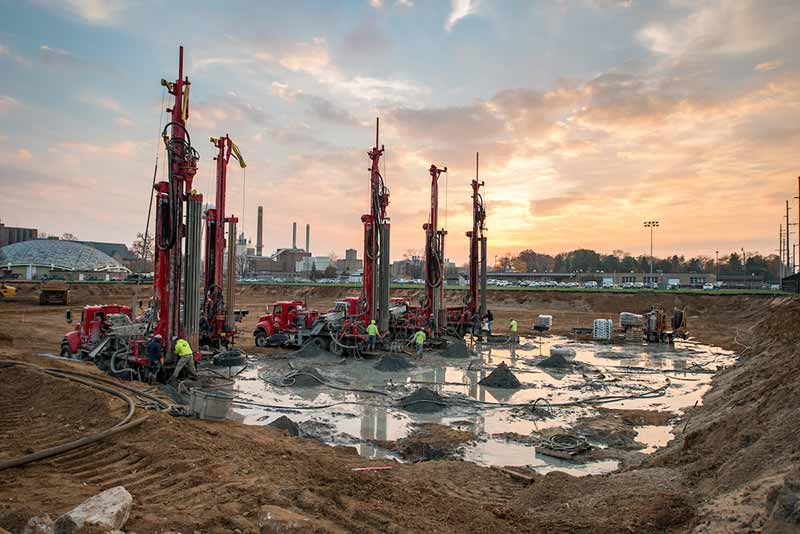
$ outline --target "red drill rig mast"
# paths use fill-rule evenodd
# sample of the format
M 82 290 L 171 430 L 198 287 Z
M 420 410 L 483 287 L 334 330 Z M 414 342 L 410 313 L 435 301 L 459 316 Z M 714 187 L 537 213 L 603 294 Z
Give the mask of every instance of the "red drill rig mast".
M 197 347 L 199 322 L 200 230 L 202 197 L 191 188 L 197 169 L 198 154 L 192 146 L 186 123 L 189 113 L 189 79 L 183 74 L 183 47 L 180 47 L 178 77 L 173 83 L 163 79 L 161 83 L 175 99 L 172 107 L 165 110 L 171 113 L 171 121 L 163 128 L 162 137 L 167 149 L 168 181 L 155 183 L 156 197 L 156 243 L 154 288 L 158 316 L 155 332 L 163 337 L 166 354 L 172 355 L 174 337 L 188 337 L 193 347 Z
M 446 230 L 438 228 L 438 180 L 442 172 L 447 172 L 447 167 L 439 168 L 432 164 L 429 170 L 431 177 L 431 208 L 429 221 L 423 225 L 426 235 L 425 260 L 425 272 L 426 302 L 423 308 L 423 314 L 431 323 L 431 327 L 434 333 L 438 332 L 445 327 L 446 317 L 444 307 L 444 238 Z
M 465 234 L 470 240 L 469 266 L 470 286 L 469 301 L 467 305 L 468 316 L 471 317 L 477 311 L 482 318 L 486 313 L 486 248 L 485 225 L 486 213 L 483 198 L 479 191 L 484 184 L 479 178 L 479 154 L 476 152 L 476 174 L 471 183 L 473 204 L 473 229 Z M 480 282 L 480 301 L 478 300 L 479 284 Z
M 379 144 L 379 119 L 376 119 L 376 129 L 375 146 L 367 153 L 371 161 L 370 174 L 370 213 L 361 216 L 364 227 L 364 261 L 363 284 L 365 303 L 365 321 L 376 320 L 381 331 L 385 332 L 389 324 L 389 240 L 390 224 L 385 212 L 389 202 L 389 194 L 379 170 L 380 157 L 384 154 L 384 147 Z
M 227 166 L 232 155 L 238 162 L 241 168 L 245 168 L 246 164 L 238 148 L 227 133 L 225 137 L 209 139 L 217 150 L 216 163 L 216 203 L 214 208 L 208 208 L 206 215 L 206 236 L 204 302 L 203 308 L 202 335 L 204 343 L 214 346 L 226 345 L 233 341 L 236 332 L 233 306 L 235 278 L 235 257 L 228 257 L 228 284 L 224 287 L 223 276 L 223 259 L 226 242 L 224 224 L 228 223 L 228 243 L 235 256 L 236 225 L 239 219 L 233 215 L 226 217 L 225 210 L 227 175 Z M 226 290 L 223 296 L 223 286 Z

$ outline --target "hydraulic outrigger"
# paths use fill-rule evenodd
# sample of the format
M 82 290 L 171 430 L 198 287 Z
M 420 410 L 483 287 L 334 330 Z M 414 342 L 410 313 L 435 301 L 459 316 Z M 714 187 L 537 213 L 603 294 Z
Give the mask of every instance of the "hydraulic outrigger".
M 238 219 L 235 215 L 226 216 L 227 167 L 231 157 L 237 160 L 243 170 L 247 165 L 237 146 L 227 134 L 223 137 L 209 139 L 217 150 L 216 161 L 216 205 L 206 211 L 206 237 L 205 262 L 204 300 L 201 318 L 201 340 L 203 344 L 218 348 L 232 344 L 236 334 L 236 324 L 246 313 L 234 309 L 236 277 L 236 253 L 235 244 Z M 226 248 L 225 229 L 226 222 L 228 227 L 227 252 L 227 284 L 224 284 L 223 269 L 223 259 Z

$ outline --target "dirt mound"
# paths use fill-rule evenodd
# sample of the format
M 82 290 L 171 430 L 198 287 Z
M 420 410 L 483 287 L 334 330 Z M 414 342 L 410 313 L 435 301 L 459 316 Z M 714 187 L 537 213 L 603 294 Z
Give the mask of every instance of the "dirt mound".
M 566 369 L 572 368 L 570 367 L 573 365 L 560 354 L 554 354 L 542 361 L 537 364 L 538 366 L 547 368 Z
M 295 387 L 318 387 L 327 381 L 325 379 L 316 368 L 310 367 L 304 367 L 286 375 L 283 380 L 285 385 Z
M 454 429 L 444 425 L 429 423 L 417 425 L 414 431 L 408 436 L 397 441 L 394 448 L 404 459 L 414 462 L 418 462 L 453 457 L 462 445 L 476 439 L 475 433 Z
M 397 406 L 414 413 L 431 413 L 441 411 L 447 406 L 444 400 L 439 394 L 427 388 L 423 387 L 418 389 L 411 394 L 401 399 L 397 402 Z
M 471 356 L 469 349 L 464 341 L 457 340 L 449 343 L 446 349 L 442 352 L 442 356 L 448 358 L 467 358 Z
M 515 389 L 520 387 L 521 383 L 509 368 L 505 362 L 501 362 L 490 374 L 479 382 L 480 385 L 491 387 L 509 389 Z
M 323 348 L 321 343 L 314 339 L 312 339 L 304 344 L 301 348 L 291 353 L 293 356 L 302 357 L 318 357 L 328 355 L 332 354 Z
M 285 431 L 291 436 L 299 436 L 300 432 L 299 426 L 293 421 L 284 415 L 277 418 L 268 424 L 267 426 L 277 429 Z
M 415 365 L 408 361 L 406 357 L 400 355 L 386 354 L 374 365 L 374 368 L 379 371 L 386 372 L 394 372 L 401 371 L 415 367 Z

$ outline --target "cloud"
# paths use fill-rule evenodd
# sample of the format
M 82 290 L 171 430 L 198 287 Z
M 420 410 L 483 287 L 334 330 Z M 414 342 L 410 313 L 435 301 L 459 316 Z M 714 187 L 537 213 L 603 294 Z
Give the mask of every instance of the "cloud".
M 20 101 L 13 97 L 6 95 L 0 95 L 0 112 L 5 112 L 20 106 Z
M 345 35 L 342 42 L 344 49 L 349 55 L 362 56 L 372 56 L 377 53 L 382 53 L 388 50 L 392 47 L 392 43 L 388 36 L 382 30 L 377 19 L 372 17 L 364 19 Z
M 346 126 L 360 126 L 361 122 L 350 112 L 327 99 L 322 97 L 308 95 L 304 98 L 309 102 L 309 109 L 318 117 L 325 121 Z
M 459 21 L 473 14 L 477 13 L 478 5 L 477 0 L 451 0 L 451 10 L 445 25 L 446 31 L 450 32 Z
M 276 96 L 286 101 L 291 102 L 295 100 L 299 96 L 303 94 L 303 91 L 299 89 L 293 89 L 288 86 L 290 85 L 280 82 L 274 81 L 271 85 L 271 93 Z
M 381 0 L 369 0 L 369 2 L 372 7 L 377 9 L 383 7 L 383 1 Z
M 757 64 L 753 69 L 760 72 L 766 72 L 774 70 L 782 66 L 784 62 L 780 59 L 777 59 Z
M 38 4 L 48 9 L 64 13 L 72 17 L 78 18 L 90 24 L 97 25 L 110 25 L 119 22 L 122 15 L 128 7 L 128 0 L 34 0 L 34 3 Z
M 0 43 L 0 56 L 6 56 L 10 54 L 9 49 L 7 46 L 2 43 Z
M 638 34 L 639 41 L 654 52 L 684 59 L 692 57 L 715 55 L 734 55 L 754 52 L 775 46 L 793 32 L 800 20 L 800 14 L 793 2 L 763 2 L 756 0 L 718 0 L 709 2 L 688 3 L 695 9 L 687 15 L 671 23 L 654 22 L 641 29 Z

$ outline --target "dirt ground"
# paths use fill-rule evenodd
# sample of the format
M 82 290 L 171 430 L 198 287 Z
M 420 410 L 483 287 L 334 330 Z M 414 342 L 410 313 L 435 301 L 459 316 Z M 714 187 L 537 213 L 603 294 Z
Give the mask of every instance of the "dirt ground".
M 489 301 L 500 328 L 513 316 L 527 327 L 539 312 L 553 314 L 557 332 L 590 325 L 593 318 L 614 316 L 621 311 L 644 311 L 650 305 L 687 307 L 693 338 L 742 352 L 741 364 L 720 374 L 704 402 L 675 427 L 676 439 L 638 467 L 607 475 L 577 478 L 561 473 L 534 475 L 530 482 L 466 462 L 434 461 L 405 465 L 365 459 L 346 447 L 332 448 L 270 428 L 246 426 L 233 422 L 207 422 L 154 412 L 143 425 L 67 455 L 0 472 L 0 526 L 16 533 L 33 514 L 58 515 L 103 489 L 122 484 L 135 496 L 127 532 L 260 532 L 266 511 L 287 510 L 310 520 L 299 532 L 448 532 L 797 532 L 800 515 L 790 481 L 800 479 L 800 442 L 796 438 L 800 401 L 800 300 L 751 296 L 571 293 L 492 290 Z M 0 368 L 0 459 L 19 455 L 83 431 L 104 428 L 124 412 L 123 402 L 84 386 L 20 368 Z M 35 289 L 21 283 L 17 300 L 0 302 L 0 359 L 19 359 L 50 366 L 67 366 L 103 375 L 88 364 L 52 361 L 36 356 L 39 351 L 55 353 L 67 326 L 63 306 L 41 307 L 35 304 Z M 252 349 L 250 332 L 265 304 L 278 298 L 306 297 L 312 307 L 324 308 L 351 289 L 297 287 L 251 286 L 239 288 L 241 306 L 253 310 L 243 326 L 242 346 Z M 73 295 L 74 309 L 87 302 L 132 302 L 131 285 L 81 285 Z M 352 468 L 391 465 L 391 470 L 353 472 Z M 646 414 L 608 414 L 617 417 L 652 417 Z

